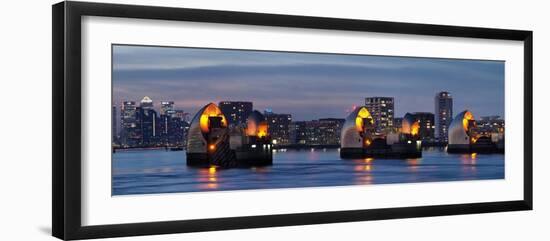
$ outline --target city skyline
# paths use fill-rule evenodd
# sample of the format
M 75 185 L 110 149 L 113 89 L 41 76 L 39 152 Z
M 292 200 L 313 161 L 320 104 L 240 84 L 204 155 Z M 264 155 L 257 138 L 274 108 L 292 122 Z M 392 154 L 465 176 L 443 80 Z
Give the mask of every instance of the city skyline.
M 270 112 L 276 114 L 290 114 L 293 118 L 292 122 L 307 121 L 311 121 L 323 119 L 343 119 L 353 110 L 360 107 L 366 105 L 355 105 L 346 110 L 345 116 L 337 117 L 326 117 L 321 116 L 317 118 L 310 119 L 296 120 L 294 118 L 294 114 L 290 113 L 276 112 L 270 108 L 264 109 L 257 109 L 253 104 L 253 110 L 259 111 L 262 113 Z M 173 111 L 183 111 L 187 116 L 189 122 L 197 113 L 189 112 L 178 106 L 177 102 L 170 100 L 163 99 L 158 101 L 146 95 L 142 97 L 149 97 L 153 102 L 153 106 L 151 109 L 155 111 L 158 116 L 160 117 L 162 113 L 162 107 L 159 103 L 167 101 L 173 102 Z M 135 103 L 136 107 L 140 107 L 140 102 L 141 98 L 136 100 L 125 100 L 120 103 L 116 103 L 111 107 L 115 107 L 117 115 L 116 114 L 117 123 L 120 116 L 120 111 L 122 106 L 124 102 L 130 101 Z M 405 114 L 402 116 L 394 116 L 393 119 L 402 119 L 407 113 L 411 114 L 422 113 L 427 113 L 434 114 L 434 110 L 430 111 L 405 111 Z M 493 114 L 481 115 L 475 114 L 475 120 L 480 120 L 484 118 L 495 117 L 502 119 L 504 118 L 504 116 Z M 220 101 L 223 102 L 252 102 L 254 105 L 254 101 L 243 100 L 239 101 Z M 218 105 L 221 102 L 211 102 Z
M 408 112 L 433 112 L 434 106 L 433 99 L 436 93 L 444 90 L 453 93 L 455 110 L 469 109 L 478 116 L 499 115 L 504 117 L 504 63 L 496 61 L 461 60 L 353 55 L 297 53 L 256 51 L 129 46 L 114 45 L 113 50 L 113 100 L 118 109 L 121 102 L 127 100 L 138 101 L 147 96 L 154 100 L 157 112 L 161 101 L 175 101 L 175 109 L 181 109 L 193 116 L 199 108 L 210 102 L 217 103 L 221 101 L 254 101 L 254 109 L 260 110 L 271 109 L 276 113 L 292 114 L 294 121 L 345 117 L 352 107 L 363 105 L 365 96 L 389 96 L 395 98 L 395 117 L 401 117 Z

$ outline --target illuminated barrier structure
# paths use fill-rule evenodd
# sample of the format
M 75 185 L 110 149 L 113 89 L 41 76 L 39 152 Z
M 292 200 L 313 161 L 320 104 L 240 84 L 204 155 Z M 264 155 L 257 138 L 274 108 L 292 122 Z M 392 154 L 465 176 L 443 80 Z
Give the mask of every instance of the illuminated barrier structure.
M 447 153 L 491 153 L 500 152 L 496 144 L 492 142 L 491 137 L 477 132 L 477 126 L 473 115 L 470 111 L 466 110 L 457 115 L 452 121 L 449 128 Z
M 356 109 L 346 118 L 341 134 L 341 145 L 340 154 L 341 158 L 365 158 L 369 157 L 390 158 L 413 158 L 421 156 L 421 152 L 416 142 L 409 141 L 403 143 L 397 139 L 388 143 L 387 137 L 392 138 L 392 137 L 377 133 L 372 116 L 366 107 L 363 106 Z
M 416 116 L 410 113 L 406 113 L 402 120 L 400 131 L 399 133 L 389 133 L 386 138 L 387 144 L 391 146 L 392 151 L 390 156 L 398 158 L 420 158 L 422 155 L 422 144 L 420 136 L 420 122 Z
M 341 132 L 341 143 L 340 156 L 343 158 L 361 158 L 365 156 L 365 150 L 373 144 L 375 133 L 374 121 L 370 113 L 365 106 L 357 108 L 349 114 L 345 121 L 344 125 Z
M 191 122 L 188 133 L 187 148 L 186 152 L 188 165 L 207 166 L 215 166 L 226 167 L 237 166 L 235 154 L 230 148 L 229 143 L 229 132 L 227 120 L 219 108 L 214 103 L 209 103 L 209 104 L 200 109 Z
M 213 166 L 225 168 L 240 166 L 261 165 L 267 165 L 272 163 L 272 158 L 270 138 L 267 134 L 267 124 L 263 115 L 256 111 L 251 114 L 247 122 L 247 128 L 243 130 L 240 126 L 229 129 L 226 117 L 217 105 L 210 103 L 199 110 L 191 122 L 187 138 L 187 165 L 194 166 Z
M 268 133 L 268 125 L 265 116 L 258 111 L 254 110 L 247 119 L 246 123 L 246 127 L 243 132 L 241 143 L 233 142 L 232 149 L 234 149 L 236 153 L 236 157 L 238 161 L 239 165 L 250 166 L 272 165 L 272 145 L 271 138 Z M 242 137 L 237 135 L 230 135 L 234 139 Z
M 416 141 L 420 139 L 419 136 L 420 125 L 419 120 L 417 120 L 415 116 L 409 113 L 406 113 L 404 117 L 403 117 L 401 130 L 402 140 L 409 141 Z
M 387 142 L 391 145 L 393 153 L 398 156 L 406 158 L 418 158 L 422 156 L 421 147 L 422 147 L 420 135 L 420 122 L 414 114 L 406 113 L 402 121 L 401 132 L 397 134 L 398 136 L 398 141 L 394 142 Z

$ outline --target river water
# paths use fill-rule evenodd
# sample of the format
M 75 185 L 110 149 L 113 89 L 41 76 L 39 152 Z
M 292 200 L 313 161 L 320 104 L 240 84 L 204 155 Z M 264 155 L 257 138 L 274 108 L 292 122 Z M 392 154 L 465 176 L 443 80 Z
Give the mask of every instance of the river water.
M 367 159 L 341 160 L 337 149 L 297 150 L 280 151 L 273 154 L 273 166 L 261 167 L 226 169 L 186 167 L 185 151 L 150 150 L 132 151 L 119 151 L 113 155 L 112 195 L 116 195 L 230 190 L 307 187 L 403 183 L 471 180 L 494 179 L 504 179 L 504 154 L 447 154 L 442 148 L 428 148 L 423 151 L 423 157 L 416 159 Z

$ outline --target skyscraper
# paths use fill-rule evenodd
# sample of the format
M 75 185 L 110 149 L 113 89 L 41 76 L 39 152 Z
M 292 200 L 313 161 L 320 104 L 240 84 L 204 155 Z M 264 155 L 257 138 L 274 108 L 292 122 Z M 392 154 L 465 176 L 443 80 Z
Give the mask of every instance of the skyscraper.
M 140 132 L 141 136 L 139 144 L 143 146 L 150 146 L 156 144 L 159 139 L 157 129 L 159 125 L 157 122 L 157 115 L 155 111 L 151 109 L 145 108 L 145 109 L 140 107 L 137 110 L 136 118 L 138 122 L 138 126 L 141 130 Z
M 174 114 L 174 102 L 172 101 L 161 101 L 160 115 L 170 115 Z
M 189 123 L 190 122 L 189 119 L 189 113 L 187 113 L 182 110 L 174 110 L 174 116 L 175 118 L 179 118 L 184 121 Z
M 112 111 L 111 115 L 112 119 L 112 143 L 116 143 L 118 141 L 117 135 L 118 137 L 117 128 L 117 122 L 116 107 L 114 104 L 112 107 Z
M 189 123 L 180 117 L 174 116 L 175 117 L 171 117 L 171 123 L 169 124 L 168 137 L 168 143 L 170 143 L 170 145 L 177 146 L 184 146 L 186 143 L 186 138 L 187 132 L 189 128 Z
M 173 133 L 171 133 L 172 127 L 172 126 L 175 122 L 173 120 L 175 117 L 176 113 L 174 109 L 174 102 L 172 101 L 161 101 L 160 112 L 160 114 L 158 120 L 159 123 L 157 124 L 159 128 L 156 130 L 158 135 L 161 140 L 162 143 L 166 145 L 170 145 L 170 138 Z
M 150 97 L 146 96 L 140 101 L 140 107 L 143 109 L 151 109 L 151 111 L 154 107 L 153 101 Z
M 393 127 L 394 113 L 394 97 L 366 97 L 365 100 L 365 105 L 373 118 L 375 122 L 376 132 L 390 132 Z
M 124 101 L 121 106 L 120 117 L 121 117 L 120 136 L 120 141 L 122 145 L 131 146 L 137 143 L 135 141 L 139 135 L 138 132 L 136 117 L 136 103 L 133 101 Z
M 218 106 L 227 119 L 230 126 L 231 125 L 242 125 L 246 124 L 247 117 L 252 113 L 253 107 L 253 102 L 231 101 L 221 101 Z
M 170 144 L 169 141 L 171 132 L 171 126 L 173 123 L 172 119 L 175 119 L 173 114 L 170 114 L 171 110 L 166 111 L 165 109 L 164 113 L 159 116 L 158 121 L 159 123 L 157 124 L 158 128 L 156 131 L 161 139 L 161 143 L 166 145 Z M 162 106 L 161 108 L 161 112 L 163 112 Z
M 448 92 L 443 91 L 436 94 L 435 99 L 435 136 L 438 141 L 443 142 L 448 142 L 448 132 L 449 126 L 452 120 L 453 114 L 453 100 L 451 94 Z

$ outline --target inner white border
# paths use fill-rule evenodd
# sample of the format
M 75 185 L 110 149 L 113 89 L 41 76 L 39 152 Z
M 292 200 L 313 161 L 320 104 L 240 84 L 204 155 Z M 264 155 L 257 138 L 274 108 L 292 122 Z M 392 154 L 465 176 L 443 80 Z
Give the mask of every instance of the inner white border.
M 523 43 L 519 41 L 487 40 L 463 38 L 435 37 L 341 31 L 184 22 L 95 17 L 83 17 L 82 22 L 82 118 L 83 122 L 82 159 L 82 225 L 92 225 L 242 216 L 380 208 L 516 200 L 523 200 Z M 239 191 L 119 196 L 111 197 L 111 43 L 175 46 L 337 53 L 502 60 L 506 61 L 505 68 L 505 84 L 506 98 L 505 103 L 506 139 L 505 180 L 448 182 L 309 188 L 278 189 Z

